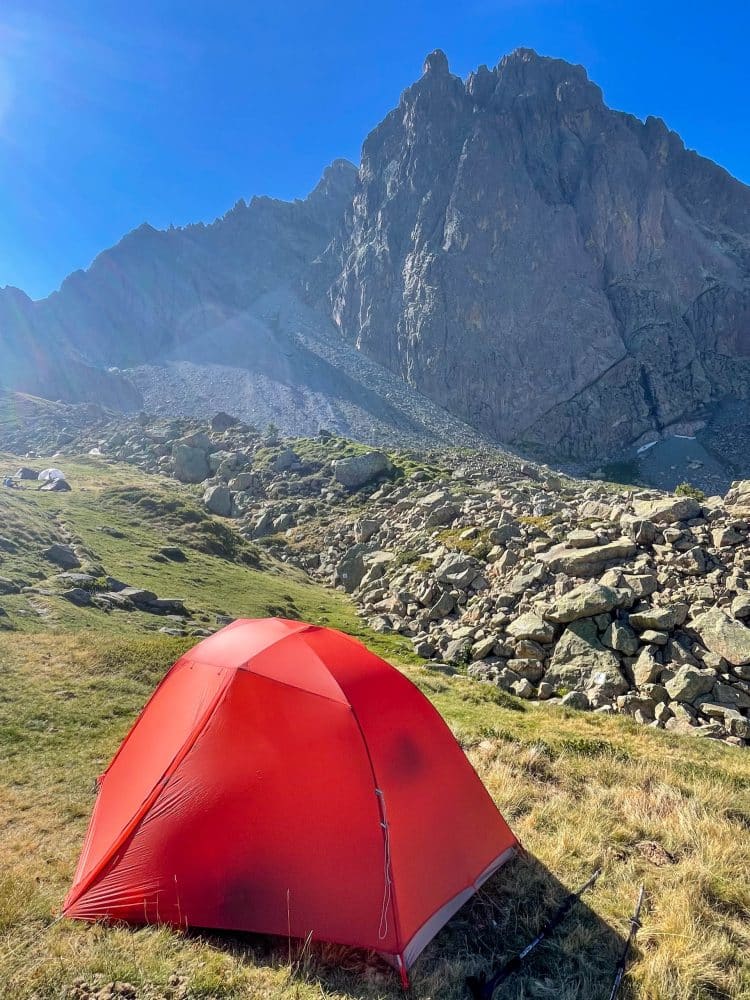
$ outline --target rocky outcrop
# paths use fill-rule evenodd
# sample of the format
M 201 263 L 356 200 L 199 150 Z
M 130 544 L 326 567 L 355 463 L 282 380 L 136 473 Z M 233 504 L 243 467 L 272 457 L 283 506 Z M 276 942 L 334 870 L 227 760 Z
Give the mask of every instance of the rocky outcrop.
M 654 117 L 645 121 L 609 109 L 582 68 L 520 48 L 491 69 L 481 67 L 464 81 L 450 73 L 446 57 L 438 51 L 426 59 L 423 77 L 403 93 L 400 103 L 365 140 L 350 229 L 337 245 L 343 269 L 331 292 L 332 309 L 342 334 L 437 401 L 493 437 L 581 458 L 604 453 L 691 415 L 716 398 L 750 394 L 750 190 L 714 164 L 685 149 L 679 137 Z

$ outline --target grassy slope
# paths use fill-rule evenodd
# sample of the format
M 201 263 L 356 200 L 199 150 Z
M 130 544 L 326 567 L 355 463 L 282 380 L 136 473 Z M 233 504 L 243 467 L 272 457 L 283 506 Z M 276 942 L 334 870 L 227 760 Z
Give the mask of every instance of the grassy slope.
M 494 689 L 435 674 L 404 662 L 401 640 L 370 635 L 368 641 L 400 664 L 431 698 L 453 727 L 494 797 L 529 851 L 529 859 L 506 868 L 432 943 L 414 971 L 416 998 L 464 997 L 463 976 L 525 943 L 562 892 L 555 876 L 569 886 L 582 882 L 593 867 L 603 863 L 605 874 L 576 914 L 503 993 L 507 997 L 602 998 L 638 881 L 646 882 L 648 897 L 631 995 L 646 998 L 750 998 L 750 756 L 741 751 L 643 729 L 628 721 L 512 702 Z M 44 598 L 49 617 L 26 619 L 17 615 L 26 598 L 1 598 L 25 632 L 0 634 L 0 998 L 74 996 L 70 983 L 127 980 L 137 987 L 139 997 L 396 998 L 396 981 L 376 963 L 331 948 L 291 949 L 282 941 L 184 936 L 162 929 L 108 929 L 56 920 L 54 916 L 70 881 L 92 802 L 92 781 L 105 765 L 158 679 L 189 641 L 148 634 L 148 616 L 75 611 L 58 599 Z M 206 609 L 256 615 L 290 601 L 300 615 L 364 634 L 349 602 L 276 565 L 257 570 L 187 548 L 188 563 L 154 563 L 148 555 L 165 542 L 165 533 L 124 504 L 112 511 L 103 493 L 118 479 L 167 496 L 176 488 L 128 469 L 116 470 L 83 460 L 70 473 L 83 488 L 70 495 L 3 495 L 1 534 L 28 532 L 25 542 L 0 565 L 0 576 L 34 570 L 33 547 L 62 518 L 113 574 Z M 119 541 L 96 530 L 103 522 L 127 534 Z
M 257 567 L 204 552 L 206 533 L 195 530 L 196 525 L 169 514 L 170 506 L 179 506 L 182 513 L 195 513 L 189 489 L 170 480 L 145 475 L 128 465 L 110 465 L 85 457 L 62 463 L 76 490 L 62 494 L 37 492 L 33 484 L 21 491 L 0 490 L 0 534 L 18 543 L 16 552 L 0 551 L 0 577 L 39 583 L 40 568 L 51 576 L 59 570 L 39 559 L 39 552 L 64 531 L 84 545 L 92 557 L 109 574 L 129 584 L 153 590 L 163 597 L 181 597 L 192 611 L 205 612 L 209 620 L 217 612 L 243 618 L 275 614 L 311 620 L 363 636 L 365 632 L 350 602 L 342 595 L 313 584 L 299 570 L 270 560 L 263 552 L 257 552 Z M 166 623 L 164 619 L 146 614 L 117 612 L 106 615 L 95 609 L 80 609 L 57 597 L 14 595 L 0 600 L 18 629 L 37 632 L 40 626 L 109 632 L 153 631 Z M 412 649 L 407 641 L 367 633 L 368 641 L 381 652 L 410 659 Z M 185 562 L 156 562 L 152 556 L 166 544 L 178 544 L 188 556 Z M 137 501 L 143 497 L 157 500 L 157 511 Z M 12 467 L 15 461 L 0 455 L 0 467 Z M 112 537 L 102 527 L 118 531 L 123 537 Z M 28 614 L 31 607 L 42 613 Z

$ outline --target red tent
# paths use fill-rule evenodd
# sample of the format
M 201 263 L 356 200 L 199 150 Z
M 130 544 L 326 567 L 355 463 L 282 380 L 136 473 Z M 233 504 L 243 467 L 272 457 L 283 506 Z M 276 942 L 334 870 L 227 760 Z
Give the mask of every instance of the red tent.
M 69 917 L 239 930 L 337 942 L 379 952 L 400 969 L 402 981 L 423 948 L 484 880 L 513 854 L 517 841 L 437 711 L 409 680 L 358 642 L 337 631 L 291 620 L 239 620 L 192 648 L 169 670 L 100 780 L 99 792 L 74 880 L 62 910 Z

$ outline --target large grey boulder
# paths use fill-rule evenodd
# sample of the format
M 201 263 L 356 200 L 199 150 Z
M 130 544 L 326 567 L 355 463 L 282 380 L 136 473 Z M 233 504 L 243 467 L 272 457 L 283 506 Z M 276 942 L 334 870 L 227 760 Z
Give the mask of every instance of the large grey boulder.
M 228 473 L 232 473 L 244 461 L 244 457 L 240 452 L 223 450 L 221 451 L 214 451 L 207 455 L 207 459 L 210 471 L 223 477 Z
M 727 660 L 731 664 L 738 666 L 750 663 L 750 629 L 740 622 L 730 618 L 719 608 L 714 607 L 694 619 L 690 624 L 690 628 L 697 633 L 706 648 Z
M 333 475 L 336 481 L 350 489 L 356 489 L 374 480 L 383 475 L 391 472 L 392 466 L 389 459 L 383 452 L 373 451 L 364 454 L 336 460 L 332 464 Z
M 92 595 L 88 590 L 81 588 L 75 587 L 61 593 L 61 597 L 73 604 L 80 607 L 89 606 L 92 602 Z
M 568 625 L 556 646 L 544 679 L 558 689 L 563 688 L 587 692 L 595 692 L 606 698 L 612 698 L 627 691 L 629 686 L 620 669 L 619 660 L 615 653 L 603 646 L 598 637 L 596 623 L 591 619 L 581 619 Z
M 452 503 L 445 503 L 430 510 L 425 519 L 425 527 L 430 528 L 438 527 L 450 524 L 455 520 L 459 513 L 459 509 L 457 505 Z
M 702 670 L 689 666 L 683 666 L 678 669 L 673 677 L 666 681 L 665 687 L 670 697 L 676 701 L 690 703 L 700 696 L 712 691 L 716 681 L 716 674 L 710 670 Z
M 349 593 L 354 592 L 362 581 L 367 571 L 364 555 L 368 551 L 365 545 L 358 543 L 348 549 L 335 567 L 332 581 L 334 586 L 342 586 Z
M 652 646 L 644 646 L 632 666 L 633 677 L 636 687 L 642 687 L 647 684 L 653 684 L 658 681 L 663 670 L 663 666 L 657 658 L 656 654 Z
M 634 500 L 634 509 L 636 516 L 658 525 L 667 525 L 700 517 L 702 508 L 696 499 L 689 497 L 681 497 L 675 496 L 649 500 Z
M 232 510 L 232 494 L 229 488 L 222 484 L 209 487 L 205 492 L 203 496 L 203 503 L 211 513 L 215 514 L 222 517 L 230 517 Z
M 635 632 L 628 626 L 618 621 L 614 621 L 608 626 L 603 635 L 602 640 L 605 645 L 627 656 L 633 656 L 637 653 L 639 646 L 639 639 Z
M 189 438 L 174 442 L 172 449 L 172 454 L 174 465 L 174 476 L 180 481 L 186 483 L 196 483 L 201 482 L 211 474 L 207 454 L 207 448 L 193 445 L 188 443 Z
M 253 525 L 251 533 L 254 538 L 259 538 L 268 535 L 273 531 L 274 517 L 272 511 L 265 509 L 259 516 Z
M 545 612 L 544 617 L 555 623 L 568 623 L 578 619 L 592 617 L 599 614 L 609 612 L 620 604 L 622 599 L 614 589 L 594 583 L 587 583 L 575 588 L 557 599 L 553 607 Z
M 596 532 L 584 528 L 574 529 L 569 533 L 566 540 L 569 547 L 574 548 L 589 548 L 598 545 L 598 538 Z
M 506 627 L 507 634 L 518 640 L 529 640 L 542 643 L 549 643 L 554 639 L 555 627 L 532 610 L 519 616 Z
M 355 541 L 362 543 L 366 543 L 375 535 L 380 528 L 382 523 L 380 519 L 370 518 L 364 517 L 355 522 L 354 529 Z
M 635 543 L 630 538 L 622 537 L 600 545 L 584 548 L 573 548 L 564 543 L 554 546 L 547 551 L 540 554 L 539 559 L 553 571 L 565 573 L 572 576 L 587 577 L 598 575 L 604 566 L 610 563 L 626 559 L 634 555 L 637 550 Z
M 727 508 L 735 517 L 746 518 L 750 519 L 750 480 L 740 480 L 732 483 L 730 488 L 725 497 L 725 504 Z
M 440 620 L 448 616 L 455 609 L 455 603 L 454 599 L 448 591 L 444 591 L 438 599 L 429 609 L 427 613 L 427 621 L 434 621 Z
M 629 619 L 631 626 L 639 631 L 650 629 L 659 630 L 670 630 L 684 622 L 686 618 L 688 609 L 686 605 L 681 604 L 666 608 L 655 607 L 631 613 Z
M 470 656 L 472 645 L 471 637 L 461 636 L 454 639 L 450 640 L 445 650 L 445 661 L 451 664 L 455 664 L 465 662 Z

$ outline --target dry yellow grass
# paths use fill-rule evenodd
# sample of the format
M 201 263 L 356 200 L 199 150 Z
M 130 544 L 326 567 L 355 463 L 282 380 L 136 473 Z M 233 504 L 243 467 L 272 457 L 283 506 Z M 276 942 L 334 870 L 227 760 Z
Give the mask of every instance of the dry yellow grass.
M 562 886 L 578 886 L 598 864 L 605 868 L 600 881 L 555 936 L 504 989 L 502 997 L 595 1000 L 605 995 L 639 881 L 646 884 L 647 898 L 637 952 L 623 996 L 648 1000 L 694 1000 L 750 997 L 750 756 L 740 750 L 645 730 L 630 722 L 535 706 L 498 704 L 495 690 L 406 667 L 449 720 L 496 801 L 524 843 L 529 856 L 506 867 L 432 942 L 414 970 L 414 997 L 451 1000 L 465 996 L 465 975 L 492 967 L 528 941 L 563 895 Z M 56 914 L 71 877 L 92 802 L 91 781 L 108 760 L 159 676 L 185 645 L 178 640 L 127 636 L 99 638 L 60 634 L 0 638 L 0 996 L 5 1000 L 71 998 L 86 995 L 78 980 L 103 997 L 102 985 L 120 980 L 133 984 L 138 998 L 363 998 L 389 1000 L 401 995 L 394 977 L 375 960 L 341 949 L 258 938 L 182 935 L 163 928 L 108 928 L 57 920 Z

